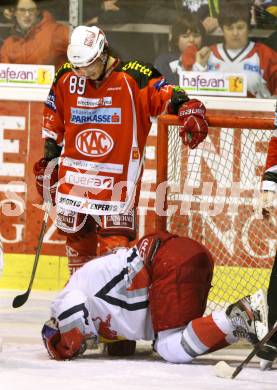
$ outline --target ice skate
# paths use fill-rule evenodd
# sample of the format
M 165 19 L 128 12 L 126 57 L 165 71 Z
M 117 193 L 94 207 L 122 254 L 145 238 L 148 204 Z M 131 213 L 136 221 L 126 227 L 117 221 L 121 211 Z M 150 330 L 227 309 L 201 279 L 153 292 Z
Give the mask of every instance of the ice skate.
M 232 304 L 227 308 L 226 313 L 230 320 L 234 329 L 233 333 L 236 337 L 245 339 L 249 342 L 254 345 L 265 336 L 268 331 L 268 327 L 267 314 L 268 313 L 266 299 L 264 292 L 262 290 L 258 290 L 256 293 L 250 296 L 247 296 Z

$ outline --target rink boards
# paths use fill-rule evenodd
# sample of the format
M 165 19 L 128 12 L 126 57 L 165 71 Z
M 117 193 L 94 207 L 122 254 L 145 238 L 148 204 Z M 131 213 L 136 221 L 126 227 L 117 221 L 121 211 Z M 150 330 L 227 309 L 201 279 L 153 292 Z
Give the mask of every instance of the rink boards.
M 219 303 L 225 296 L 235 299 L 253 292 L 262 287 L 265 288 L 263 280 L 268 280 L 270 270 L 267 268 L 253 268 L 222 266 L 216 266 L 214 274 L 212 293 L 212 298 L 215 303 Z M 39 260 L 36 276 L 33 287 L 34 290 L 55 291 L 61 290 L 65 284 L 69 275 L 67 267 L 67 257 L 51 256 L 42 255 Z M 5 263 L 3 276 L 0 280 L 0 289 L 9 289 L 24 290 L 27 288 L 32 270 L 34 255 L 14 254 L 5 254 Z M 255 289 L 249 287 L 253 284 L 253 279 L 255 279 Z M 224 296 L 221 294 L 224 289 Z M 217 299 L 213 297 L 222 297 Z

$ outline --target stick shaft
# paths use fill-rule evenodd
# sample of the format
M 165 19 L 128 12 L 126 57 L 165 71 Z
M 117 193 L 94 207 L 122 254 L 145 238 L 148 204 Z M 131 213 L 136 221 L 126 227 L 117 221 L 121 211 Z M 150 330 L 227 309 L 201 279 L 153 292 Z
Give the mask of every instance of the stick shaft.
M 34 280 L 40 255 L 44 237 L 47 225 L 47 223 L 49 215 L 51 203 L 47 202 L 46 204 L 45 202 L 45 211 L 43 220 L 40 233 L 39 235 L 38 244 L 36 251 L 35 258 L 32 271 L 28 288 L 25 293 L 19 295 L 14 298 L 12 306 L 15 308 L 22 306 L 27 300 L 30 294 Z
M 250 353 L 241 364 L 237 367 L 232 375 L 232 379 L 234 379 L 248 362 L 255 356 L 258 351 L 266 342 L 270 340 L 273 335 L 277 332 L 277 323 L 275 323 L 275 326 L 266 334 L 262 340 L 257 343 Z

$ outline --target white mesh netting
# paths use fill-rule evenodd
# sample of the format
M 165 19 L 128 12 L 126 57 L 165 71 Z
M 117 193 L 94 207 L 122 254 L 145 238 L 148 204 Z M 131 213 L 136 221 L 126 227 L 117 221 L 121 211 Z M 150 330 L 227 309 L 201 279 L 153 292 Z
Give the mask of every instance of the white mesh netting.
M 267 288 L 271 266 L 275 255 L 276 241 L 276 224 L 274 219 L 269 223 L 264 221 L 258 211 L 258 201 L 261 178 L 265 164 L 268 142 L 272 132 L 268 130 L 262 130 L 215 128 L 210 129 L 208 138 L 194 150 L 190 150 L 182 145 L 177 126 L 168 126 L 168 157 L 167 178 L 169 187 L 167 197 L 168 207 L 167 228 L 170 232 L 188 236 L 205 244 L 212 254 L 216 264 L 212 288 L 209 295 L 208 311 L 221 308 L 245 295 L 255 292 L 260 287 Z

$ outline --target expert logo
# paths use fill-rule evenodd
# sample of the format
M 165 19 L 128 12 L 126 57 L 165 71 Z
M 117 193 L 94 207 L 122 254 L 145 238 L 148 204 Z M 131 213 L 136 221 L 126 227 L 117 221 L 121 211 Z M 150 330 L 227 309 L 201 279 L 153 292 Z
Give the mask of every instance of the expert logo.
M 78 134 L 76 138 L 76 147 L 78 151 L 82 154 L 86 156 L 93 157 L 101 157 L 106 155 L 113 149 L 114 145 L 113 138 L 112 140 L 111 136 L 104 131 L 99 129 L 87 129 Z

